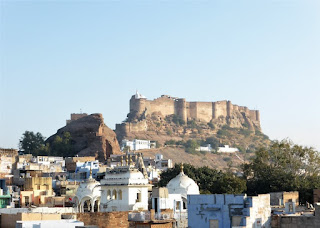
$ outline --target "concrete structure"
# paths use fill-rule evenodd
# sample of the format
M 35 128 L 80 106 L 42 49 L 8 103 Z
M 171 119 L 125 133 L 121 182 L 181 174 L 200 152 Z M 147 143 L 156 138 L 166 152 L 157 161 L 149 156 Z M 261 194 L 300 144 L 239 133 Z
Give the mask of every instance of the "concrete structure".
M 315 210 L 313 214 L 312 215 L 306 214 L 301 214 L 303 213 L 292 215 L 273 215 L 272 218 L 272 228 L 299 228 L 303 227 L 310 228 L 319 228 L 320 226 L 320 204 L 315 204 Z
M 217 152 L 220 153 L 234 153 L 240 151 L 236 148 L 229 147 L 229 145 L 224 145 L 224 147 L 218 147 L 218 148 Z
M 65 161 L 63 157 L 47 156 L 37 156 L 32 159 L 32 162 L 40 164 L 47 165 L 49 166 L 51 164 L 57 164 L 61 165 L 62 168 L 66 167 L 65 166 Z
M 95 157 L 93 156 L 88 156 L 84 157 L 69 157 L 65 158 L 66 168 L 68 172 L 75 172 L 75 171 L 77 167 L 77 166 L 81 166 L 76 163 L 82 164 L 86 162 L 93 161 L 91 162 L 96 161 Z
M 152 191 L 152 208 L 154 209 L 155 213 L 155 217 L 159 219 L 168 219 L 172 217 L 176 220 L 176 226 L 179 227 L 187 227 L 188 222 L 187 221 L 187 205 L 183 198 L 181 194 L 169 194 L 168 189 L 166 188 L 153 188 Z M 172 215 L 163 212 L 168 211 L 169 209 L 172 214 Z
M 25 178 L 24 189 L 24 190 L 20 192 L 20 205 L 23 207 L 29 207 L 30 205 L 41 206 L 52 205 L 52 201 L 51 198 L 55 196 L 54 195 L 52 187 L 52 178 L 50 177 L 33 177 L 29 178 Z
M 11 195 L 9 193 L 8 189 L 6 185 L 6 180 L 4 179 L 0 179 L 0 208 L 5 208 L 10 207 L 11 203 Z
M 148 184 L 148 179 L 137 169 L 130 166 L 124 166 L 116 167 L 106 172 L 104 179 L 100 180 L 101 186 L 101 199 L 100 212 L 119 211 L 148 210 L 148 188 L 152 186 Z
M 58 228 L 56 227 L 63 228 L 76 228 L 80 226 L 84 226 L 84 223 L 73 219 L 66 219 L 62 220 L 48 220 L 30 221 L 17 221 L 16 224 L 16 228 Z
M 155 157 L 154 162 L 155 160 L 155 167 L 156 169 L 160 169 L 161 171 L 165 171 L 169 168 L 173 168 L 173 163 L 171 159 L 164 159 L 162 154 L 156 154 Z
M 126 147 L 130 149 L 130 151 L 135 151 L 139 150 L 155 148 L 156 147 L 156 143 L 149 140 L 145 140 L 137 139 L 132 140 L 132 141 L 124 139 L 125 140 L 122 140 L 120 147 L 121 151 L 123 151 Z
M 213 148 L 212 148 L 211 144 L 208 144 L 204 146 L 200 146 L 200 147 L 195 150 L 197 151 L 199 151 L 202 152 L 200 151 L 205 152 L 212 152 Z
M 296 206 L 300 205 L 299 204 L 299 193 L 298 191 L 295 191 L 291 192 L 274 192 L 270 193 L 270 205 L 273 206 L 280 206 L 284 207 L 287 202 L 295 202 Z
M 96 177 L 98 172 L 99 172 L 99 161 L 97 160 L 93 161 L 79 162 L 76 163 L 76 168 L 75 173 L 86 173 L 86 178 L 89 178 L 90 172 L 91 169 L 92 175 L 94 178 Z
M 236 227 L 245 227 L 250 228 L 263 227 L 267 228 L 271 227 L 271 218 L 270 195 L 268 194 L 260 195 L 252 197 L 248 197 L 245 195 L 216 194 L 212 195 L 188 195 L 188 228 L 209 227 L 207 228 Z
M 12 213 L 8 214 L 4 213 L 1 213 L 1 227 L 10 228 L 16 228 L 16 223 L 19 221 L 36 221 L 53 220 L 57 221 L 61 220 L 61 216 L 60 214 L 44 213 L 18 213 L 14 214 Z

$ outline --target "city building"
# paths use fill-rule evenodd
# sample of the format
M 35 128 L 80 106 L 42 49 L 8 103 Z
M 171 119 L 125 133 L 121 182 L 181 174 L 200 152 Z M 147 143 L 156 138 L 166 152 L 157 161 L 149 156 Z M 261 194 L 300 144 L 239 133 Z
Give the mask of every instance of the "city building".
M 91 171 L 92 173 L 93 178 L 96 178 L 97 174 L 99 171 L 99 161 L 97 160 L 94 161 L 78 162 L 77 161 L 76 166 L 75 173 L 85 173 L 86 178 L 90 178 L 89 177 Z
M 101 197 L 100 212 L 117 211 L 148 210 L 148 189 L 152 187 L 148 183 L 148 179 L 138 170 L 131 165 L 125 166 L 119 166 L 107 171 L 104 178 L 100 181 L 101 185 Z
M 0 179 L 0 208 L 5 208 L 10 207 L 11 203 L 11 196 L 6 185 L 6 180 L 4 179 Z
M 20 203 L 21 207 L 28 207 L 32 205 L 39 206 L 46 206 L 51 205 L 52 207 L 52 197 L 54 197 L 55 196 L 52 188 L 52 178 L 50 177 L 36 177 L 38 176 L 34 177 L 25 178 L 25 182 L 23 187 L 23 191 L 20 191 Z
M 229 145 L 224 145 L 224 147 L 218 147 L 218 148 L 217 152 L 220 153 L 234 153 L 240 151 L 236 148 L 229 147 Z
M 155 148 L 156 146 L 156 142 L 152 142 L 149 140 L 145 140 L 135 139 L 131 141 L 129 140 L 123 139 L 125 140 L 122 140 L 120 149 L 121 149 L 122 152 L 125 148 L 129 148 L 130 151 L 135 151 L 144 149 L 148 149 Z
M 188 228 L 208 227 L 209 228 L 232 227 L 245 227 L 247 228 L 258 227 L 271 228 L 271 217 L 270 196 L 269 194 L 265 194 L 249 197 L 245 194 L 241 195 L 223 194 L 213 194 L 211 195 L 188 195 Z

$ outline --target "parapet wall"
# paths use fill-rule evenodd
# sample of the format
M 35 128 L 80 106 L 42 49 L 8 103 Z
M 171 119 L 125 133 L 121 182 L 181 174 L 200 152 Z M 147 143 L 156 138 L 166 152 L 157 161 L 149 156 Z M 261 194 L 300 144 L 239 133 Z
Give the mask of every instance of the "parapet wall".
M 145 113 L 146 115 L 155 113 L 163 115 L 164 117 L 175 114 L 181 118 L 185 121 L 190 120 L 196 120 L 204 122 L 209 122 L 220 117 L 231 117 L 234 112 L 239 112 L 246 115 L 245 116 L 251 119 L 256 125 L 260 126 L 260 115 L 258 110 L 251 110 L 246 107 L 242 106 L 234 105 L 230 101 L 202 102 L 187 102 L 182 98 L 176 98 L 164 95 L 154 100 L 148 100 L 145 98 L 138 98 L 138 99 L 133 96 L 130 100 L 130 113 L 135 113 L 139 115 Z

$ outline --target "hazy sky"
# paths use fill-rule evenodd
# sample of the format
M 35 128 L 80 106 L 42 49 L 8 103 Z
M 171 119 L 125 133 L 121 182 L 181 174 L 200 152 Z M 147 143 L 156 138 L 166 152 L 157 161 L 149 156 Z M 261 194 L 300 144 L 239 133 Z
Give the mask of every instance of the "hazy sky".
M 300 144 L 320 148 L 320 76 L 320 0 L 246 1 L 236 0 L 204 1 L 8 1 L 1 0 L 0 85 L 0 147 L 16 147 L 23 132 L 27 130 L 39 132 L 48 137 L 64 126 L 71 113 L 85 112 L 90 113 L 102 113 L 106 123 L 113 130 L 116 124 L 124 120 L 129 110 L 129 99 L 136 90 L 151 99 L 167 94 L 178 97 L 183 97 L 190 101 L 207 101 L 230 100 L 235 104 L 260 109 L 262 129 L 271 139 L 282 139 L 287 137 Z

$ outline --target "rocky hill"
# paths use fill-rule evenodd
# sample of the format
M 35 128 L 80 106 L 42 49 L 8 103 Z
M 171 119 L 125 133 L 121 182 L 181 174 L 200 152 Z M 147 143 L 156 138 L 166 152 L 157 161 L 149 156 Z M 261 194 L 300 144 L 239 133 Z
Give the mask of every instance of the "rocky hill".
M 186 153 L 184 148 L 179 146 L 167 146 L 155 149 L 145 150 L 138 150 L 143 153 L 144 157 L 149 157 L 154 158 L 157 153 L 161 154 L 167 159 L 171 159 L 175 163 L 186 163 L 191 164 L 197 167 L 207 166 L 214 169 L 223 170 L 230 168 L 233 171 L 240 171 L 240 165 L 247 161 L 251 158 L 252 154 L 237 153 L 226 154 L 228 153 L 222 154 L 207 153 L 205 154 L 192 154 Z
M 104 161 L 112 154 L 121 154 L 119 144 L 117 140 L 116 135 L 113 130 L 109 128 L 104 124 L 104 120 L 102 114 L 90 114 L 92 115 L 81 114 L 80 118 L 75 118 L 67 122 L 66 126 L 58 130 L 57 133 L 49 137 L 46 141 L 46 143 L 52 144 L 58 135 L 61 139 L 67 131 L 71 136 L 71 142 L 73 153 L 82 156 L 95 156 L 99 161 Z

